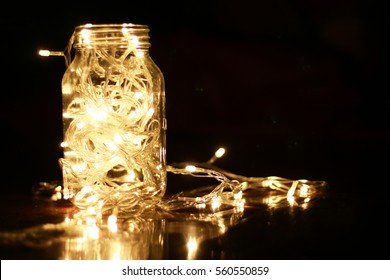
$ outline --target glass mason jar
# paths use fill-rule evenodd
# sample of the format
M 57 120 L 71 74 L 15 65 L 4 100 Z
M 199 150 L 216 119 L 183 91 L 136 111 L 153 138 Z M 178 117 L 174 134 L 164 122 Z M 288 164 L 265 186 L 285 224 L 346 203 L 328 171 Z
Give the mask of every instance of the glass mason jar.
M 63 76 L 62 85 L 63 119 L 63 158 L 59 159 L 63 175 L 63 186 L 73 204 L 82 209 L 93 209 L 102 213 L 127 213 L 138 212 L 159 202 L 166 191 L 166 130 L 165 107 L 165 88 L 163 74 L 149 55 L 149 29 L 146 25 L 126 23 L 127 24 L 89 24 L 76 27 L 67 48 L 68 55 L 73 54 L 73 61 L 67 60 L 68 66 Z

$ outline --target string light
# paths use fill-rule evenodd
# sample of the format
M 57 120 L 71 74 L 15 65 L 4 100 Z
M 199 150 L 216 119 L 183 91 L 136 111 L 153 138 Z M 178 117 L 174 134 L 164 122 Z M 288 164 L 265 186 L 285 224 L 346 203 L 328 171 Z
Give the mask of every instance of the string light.
M 220 183 L 205 195 L 199 196 L 187 196 L 183 195 L 175 196 L 175 199 L 185 202 L 184 204 L 174 204 L 174 207 L 192 207 L 198 205 L 203 205 L 209 203 L 213 205 L 222 204 L 230 205 L 242 209 L 248 202 L 245 195 L 247 191 L 254 190 L 260 191 L 271 190 L 277 193 L 270 194 L 266 200 L 262 199 L 251 198 L 255 203 L 264 202 L 271 207 L 277 207 L 282 205 L 299 206 L 303 205 L 307 208 L 307 203 L 313 198 L 320 193 L 327 184 L 325 181 L 311 181 L 304 179 L 294 180 L 276 176 L 260 177 L 248 177 L 236 174 L 219 168 L 214 164 L 216 160 L 222 157 L 226 151 L 224 148 L 219 148 L 211 158 L 204 163 L 191 164 L 181 163 L 176 166 L 185 165 L 185 167 L 181 168 L 169 165 L 167 170 L 175 174 L 188 175 L 196 177 L 204 177 L 213 178 Z
M 239 211 L 243 211 L 246 204 L 262 202 L 270 207 L 289 206 L 298 206 L 307 207 L 308 203 L 328 184 L 324 181 L 312 181 L 304 179 L 289 179 L 277 176 L 259 177 L 247 177 L 216 167 L 215 162 L 226 154 L 226 149 L 221 146 L 210 159 L 202 163 L 182 163 L 174 165 L 168 165 L 166 171 L 175 174 L 211 178 L 219 182 L 217 186 L 213 187 L 207 194 L 199 196 L 191 196 L 181 193 L 160 201 L 155 206 L 165 210 L 178 210 L 190 207 L 194 207 L 198 209 L 206 209 L 209 204 L 214 212 L 218 212 L 221 205 L 228 205 Z M 62 146 L 67 148 L 71 143 L 72 147 L 70 153 L 76 151 L 80 152 L 76 145 L 92 145 L 84 139 L 95 139 L 95 135 L 88 135 L 87 125 L 104 127 L 103 122 L 109 120 L 115 124 L 108 126 L 103 134 L 112 136 L 93 142 L 93 154 L 79 154 L 78 158 L 71 165 L 62 159 L 61 164 L 69 170 L 68 177 L 74 172 L 81 172 L 88 169 L 76 163 L 81 163 L 86 159 L 90 158 L 94 165 L 103 167 L 108 163 L 112 167 L 125 164 L 123 160 L 111 157 L 111 151 L 119 149 L 125 153 L 131 151 L 132 155 L 148 153 L 155 144 L 159 131 L 151 128 L 160 126 L 154 121 L 142 120 L 140 116 L 150 116 L 154 114 L 150 110 L 150 104 L 146 103 L 147 99 L 145 94 L 146 90 L 141 85 L 133 96 L 121 95 L 121 99 L 126 101 L 130 104 L 138 104 L 137 108 L 126 108 L 126 103 L 119 104 L 115 94 L 107 105 L 107 99 L 94 99 L 94 105 L 85 104 L 85 100 L 76 100 L 69 105 L 66 113 L 68 117 L 74 116 L 79 110 L 80 106 L 87 108 L 87 112 L 93 117 L 86 119 L 86 114 L 78 115 L 79 122 L 69 127 L 71 132 Z M 128 126 L 141 126 L 140 131 L 149 131 L 148 136 L 144 133 L 133 135 L 113 129 L 117 126 L 114 119 L 109 119 L 107 113 L 114 109 L 127 112 L 131 110 L 130 116 L 134 119 L 134 123 Z M 112 194 L 101 186 L 97 189 L 81 189 L 77 194 L 81 197 L 77 200 L 79 207 L 83 208 L 83 200 L 86 206 L 97 197 L 112 197 Z M 142 203 L 142 198 L 134 196 L 132 200 L 126 200 L 114 206 L 131 208 Z M 132 167 L 124 180 L 130 181 L 135 179 L 137 167 Z M 40 51 L 39 55 L 50 56 L 64 55 L 67 51 L 63 52 Z M 257 197 L 245 195 L 252 189 L 262 194 Z M 132 163 L 141 165 L 145 157 L 139 156 Z M 92 174 L 85 173 L 85 178 L 91 178 Z M 124 192 L 118 192 L 118 201 Z M 103 58 L 109 54 L 99 53 Z M 95 176 L 90 182 L 98 180 Z M 108 110 L 101 109 L 109 106 Z M 100 155 L 97 159 L 96 152 Z M 81 125 L 83 129 L 77 129 Z M 147 143 L 143 147 L 141 143 Z M 116 92 L 114 89 L 109 92 Z M 268 191 L 266 195 L 263 191 Z M 138 210 L 142 211 L 142 206 Z
M 149 60 L 144 57 L 145 48 L 139 46 L 146 43 L 138 39 L 125 24 L 119 29 L 110 26 L 111 35 L 108 43 L 101 40 L 101 29 L 93 29 L 91 24 L 78 27 L 73 34 L 64 52 L 41 50 L 37 53 L 42 56 L 64 56 L 68 67 L 62 79 L 64 141 L 61 145 L 65 157 L 58 160 L 63 172 L 63 182 L 73 203 L 81 209 L 86 209 L 92 206 L 98 211 L 109 214 L 116 209 L 124 213 L 135 212 L 139 208 L 146 208 L 158 202 L 166 190 L 165 149 L 165 128 L 163 124 L 164 108 L 164 92 L 162 92 L 160 77 L 153 73 L 158 73 Z M 74 44 L 83 49 L 83 56 L 76 52 L 77 64 L 70 64 L 70 51 Z M 148 29 L 142 26 L 139 30 L 145 40 Z M 103 27 L 102 32 L 106 32 L 108 27 Z M 94 47 L 100 44 L 104 47 Z
M 45 57 L 52 56 L 64 56 L 64 52 L 60 51 L 55 51 L 43 50 L 39 50 L 38 54 L 41 56 L 47 56 Z

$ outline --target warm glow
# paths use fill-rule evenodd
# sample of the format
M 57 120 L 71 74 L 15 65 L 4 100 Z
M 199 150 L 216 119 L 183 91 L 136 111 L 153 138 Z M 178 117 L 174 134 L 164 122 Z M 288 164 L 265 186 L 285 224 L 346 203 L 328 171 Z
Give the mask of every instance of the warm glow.
M 83 129 L 86 125 L 86 123 L 82 122 L 78 123 L 76 124 L 78 125 L 76 125 L 78 129 Z
M 196 208 L 201 209 L 205 209 L 206 208 L 206 204 L 204 203 L 198 203 L 200 204 L 196 204 Z
M 111 232 L 117 232 L 118 228 L 117 221 L 117 216 L 115 215 L 110 215 L 108 218 L 107 224 L 108 228 Z
M 99 239 L 99 234 L 100 230 L 98 226 L 94 225 L 93 225 L 89 227 L 88 228 L 86 232 L 86 236 L 85 237 L 90 239 L 97 240 Z
M 150 108 L 147 112 L 147 117 L 149 117 L 149 118 L 153 116 L 155 111 L 153 108 Z
M 142 45 L 146 37 L 133 36 L 130 26 L 122 25 L 121 49 L 124 38 L 129 48 L 124 52 L 112 49 L 108 52 L 91 52 L 92 59 L 80 59 L 79 64 L 68 71 L 69 77 L 63 80 L 63 95 L 66 99 L 63 115 L 65 127 L 64 131 L 66 142 L 61 142 L 61 147 L 65 148 L 63 161 L 64 189 L 59 186 L 54 190 L 58 193 L 53 199 L 59 198 L 61 191 L 65 199 L 76 196 L 76 204 L 84 209 L 92 205 L 95 212 L 107 207 L 112 209 L 117 206 L 118 201 L 125 201 L 119 207 L 130 208 L 128 204 L 133 199 L 117 199 L 129 190 L 137 192 L 129 195 L 138 196 L 138 187 L 144 185 L 153 193 L 159 193 L 158 183 L 149 178 L 164 178 L 164 172 L 175 170 L 158 161 L 158 155 L 165 150 L 158 141 L 165 121 L 158 118 L 162 115 L 154 90 L 155 80 L 142 57 L 144 50 L 138 51 L 137 46 Z M 225 155 L 226 150 L 220 146 L 210 160 L 199 165 L 188 165 L 184 169 L 176 169 L 175 173 L 216 179 L 222 188 L 205 196 L 188 198 L 199 209 L 204 209 L 207 205 L 217 212 L 222 204 L 232 205 L 242 212 L 245 205 L 245 190 L 267 187 L 278 195 L 266 197 L 262 196 L 257 200 L 272 206 L 285 205 L 287 201 L 291 205 L 297 205 L 303 201 L 307 204 L 314 193 L 310 190 L 317 183 L 306 180 L 295 181 L 278 177 L 245 177 L 218 169 L 212 170 L 213 162 Z M 84 66 L 89 69 L 101 69 L 101 61 L 113 64 L 102 70 L 113 69 L 122 69 L 120 65 L 114 65 L 123 62 L 117 57 L 129 55 L 134 59 L 128 73 L 117 71 L 106 71 L 107 76 L 99 80 L 98 75 L 81 74 Z M 82 38 L 82 44 L 96 43 L 89 47 L 95 47 L 100 41 L 95 42 L 94 29 L 89 29 L 93 24 L 86 24 L 77 38 Z M 63 52 L 39 50 L 39 56 L 64 56 Z M 117 231 L 116 214 L 108 218 L 108 225 L 111 231 Z M 189 240 L 188 248 L 196 248 L 196 240 Z M 149 170 L 149 165 L 155 168 L 150 172 L 143 172 Z M 81 80 L 86 84 L 73 84 Z M 251 197 L 247 201 L 248 205 L 253 202 Z M 144 77 L 141 82 L 137 77 Z M 91 61 L 97 65 L 90 65 Z M 205 165 L 211 168 L 206 170 Z
M 191 172 L 195 172 L 196 171 L 196 167 L 193 165 L 187 165 L 185 168 L 186 171 Z
M 159 196 L 166 187 L 166 160 L 165 156 L 166 150 L 162 126 L 164 121 L 164 113 L 162 73 L 149 66 L 153 61 L 143 55 L 149 45 L 147 33 L 148 29 L 142 29 L 141 34 L 130 25 L 122 25 L 118 28 L 88 24 L 76 29 L 66 49 L 66 59 L 77 58 L 77 62 L 70 67 L 71 61 L 67 61 L 68 68 L 65 72 L 62 80 L 64 139 L 68 144 L 64 151 L 64 158 L 60 161 L 63 172 L 64 184 L 75 198 L 72 202 L 83 209 L 100 202 L 104 205 L 98 211 L 112 211 L 115 206 L 122 212 L 155 203 L 154 196 Z M 85 193 L 81 186 L 90 186 L 94 189 L 89 193 Z M 82 48 L 81 52 L 72 53 L 70 48 Z M 139 199 L 144 201 L 140 207 Z
M 126 181 L 131 182 L 135 180 L 136 179 L 136 175 L 134 171 L 132 170 L 130 170 L 127 175 L 126 177 Z
M 95 207 L 91 206 L 92 207 L 88 207 L 87 212 L 87 214 L 91 215 L 95 215 L 96 214 L 96 210 Z M 96 220 L 95 219 L 91 219 L 90 222 L 94 224 L 96 223 Z
M 98 197 L 94 195 L 89 195 L 85 200 L 86 202 L 90 204 L 94 204 L 96 201 L 97 203 Z
M 137 146 L 141 145 L 142 142 L 141 142 L 140 138 L 134 138 L 133 141 L 134 145 Z
M 310 187 L 307 184 L 303 184 L 300 188 L 300 195 L 301 197 L 305 197 L 308 196 L 309 190 Z
M 118 148 L 116 144 L 112 142 L 108 141 L 106 141 L 105 144 L 105 146 L 109 149 L 107 150 L 114 151 L 118 150 Z
M 242 198 L 242 191 L 238 191 L 240 192 L 234 194 L 234 199 L 237 200 Z
M 196 253 L 198 248 L 198 244 L 197 239 L 198 238 L 190 236 L 188 241 L 187 243 L 188 255 L 187 253 L 188 259 L 194 259 L 196 257 Z
M 239 212 L 240 212 L 244 211 L 245 201 L 244 199 L 240 200 L 236 200 L 234 203 L 235 208 L 236 207 Z
M 139 92 L 134 92 L 134 96 L 138 99 L 143 100 L 144 98 L 144 94 L 143 93 L 138 91 Z
M 121 135 L 117 133 L 114 134 L 114 139 L 115 143 L 120 144 L 124 143 L 123 142 L 123 139 Z
M 224 148 L 220 148 L 215 152 L 215 156 L 218 158 L 221 158 L 225 153 L 225 149 Z
M 85 163 L 80 163 L 82 164 L 76 164 L 72 165 L 72 170 L 76 172 L 81 172 L 87 169 L 85 168 L 87 167 Z
M 44 57 L 53 56 L 64 56 L 64 53 L 60 51 L 55 51 L 43 50 L 39 50 L 38 54 L 41 56 L 46 56 Z
M 296 181 L 294 181 L 291 186 L 287 193 L 287 200 L 292 207 L 295 203 L 295 199 L 294 196 L 296 188 L 297 188 L 298 182 Z
M 297 181 L 294 181 L 292 185 L 288 191 L 287 193 L 287 197 L 293 197 L 295 193 L 298 183 Z
M 60 200 L 62 198 L 62 194 L 60 192 L 56 192 L 56 193 L 52 195 L 51 200 L 56 201 Z
M 71 196 L 68 188 L 66 187 L 64 187 L 63 192 L 63 199 L 64 199 L 66 200 L 71 198 Z
M 289 202 L 290 206 L 293 206 L 295 203 L 295 198 L 292 196 L 287 196 L 287 201 Z
M 91 108 L 88 107 L 87 112 L 92 116 L 90 117 L 94 120 L 103 121 L 107 118 L 107 113 L 102 110 L 95 110 Z
M 221 205 L 221 198 L 219 197 L 213 197 L 212 200 L 211 206 L 213 210 L 214 210 L 218 209 Z
M 40 56 L 50 56 L 50 51 L 48 50 L 40 50 L 39 53 Z
M 90 30 L 86 29 L 83 29 L 81 32 L 81 36 L 86 44 L 90 44 Z

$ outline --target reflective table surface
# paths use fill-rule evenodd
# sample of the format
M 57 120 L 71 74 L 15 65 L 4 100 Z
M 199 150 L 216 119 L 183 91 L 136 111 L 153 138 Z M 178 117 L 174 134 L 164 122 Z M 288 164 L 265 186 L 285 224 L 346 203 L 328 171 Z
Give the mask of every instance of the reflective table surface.
M 271 205 L 272 195 L 268 192 L 268 200 L 262 200 L 240 208 L 219 206 L 219 210 L 206 211 L 195 208 L 171 211 L 156 209 L 128 217 L 120 217 L 113 223 L 104 215 L 99 222 L 76 218 L 80 211 L 67 200 L 44 195 L 9 195 L 1 196 L 0 259 L 37 259 L 100 260 L 115 259 L 119 260 L 178 259 L 380 259 L 388 259 L 389 255 L 388 250 L 381 250 L 389 245 L 387 237 L 388 230 L 382 221 L 369 215 L 369 208 L 372 204 L 361 201 L 357 195 L 335 192 L 331 189 L 325 189 L 314 199 L 304 204 L 292 206 L 287 204 Z

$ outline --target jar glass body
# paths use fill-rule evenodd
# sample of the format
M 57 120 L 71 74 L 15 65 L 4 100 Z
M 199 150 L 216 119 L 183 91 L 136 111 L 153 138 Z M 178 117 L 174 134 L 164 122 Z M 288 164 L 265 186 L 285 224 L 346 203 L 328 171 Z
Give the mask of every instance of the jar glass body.
M 108 25 L 87 25 L 77 27 L 72 37 L 72 50 L 74 50 L 74 58 L 65 71 L 62 82 L 63 124 L 64 139 L 62 144 L 64 157 L 60 159 L 63 176 L 64 189 L 74 204 L 79 207 L 85 209 L 92 207 L 103 213 L 116 212 L 125 213 L 139 211 L 157 203 L 166 192 L 166 130 L 165 107 L 165 89 L 163 74 L 149 55 L 149 29 L 146 25 L 123 24 L 112 24 Z

